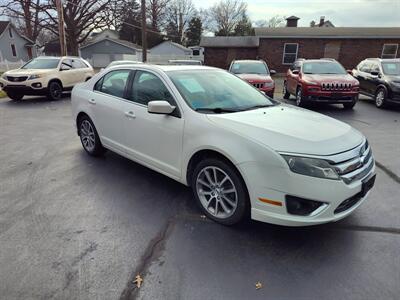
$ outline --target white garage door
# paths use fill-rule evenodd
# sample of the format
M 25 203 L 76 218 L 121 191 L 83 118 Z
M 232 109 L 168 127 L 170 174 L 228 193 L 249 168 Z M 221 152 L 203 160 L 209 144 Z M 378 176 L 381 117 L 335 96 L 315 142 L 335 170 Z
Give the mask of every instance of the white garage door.
M 93 61 L 93 67 L 98 68 L 102 68 L 107 66 L 111 61 L 110 55 L 108 54 L 93 54 L 92 63 Z

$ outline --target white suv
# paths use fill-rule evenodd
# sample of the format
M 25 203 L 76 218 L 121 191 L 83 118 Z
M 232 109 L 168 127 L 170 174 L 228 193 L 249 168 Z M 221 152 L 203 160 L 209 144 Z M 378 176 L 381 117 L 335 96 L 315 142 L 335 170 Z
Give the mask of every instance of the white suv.
M 196 199 L 204 213 L 211 219 L 227 225 L 234 224 L 249 215 L 255 220 L 284 225 L 299 226 L 317 224 L 338 220 L 350 214 L 363 202 L 375 182 L 375 165 L 370 146 L 362 134 L 346 124 L 318 113 L 278 103 L 237 77 L 223 70 L 199 66 L 159 66 L 140 64 L 110 67 L 86 82 L 75 86 L 72 92 L 73 117 L 84 149 L 91 155 L 98 155 L 109 149 L 192 187 Z
M 4 73 L 0 79 L 0 86 L 12 100 L 21 100 L 26 95 L 47 95 L 52 100 L 57 100 L 61 98 L 63 91 L 71 90 L 75 84 L 86 81 L 94 75 L 93 69 L 87 61 L 77 57 L 38 57 L 28 62 L 19 69 L 11 70 Z

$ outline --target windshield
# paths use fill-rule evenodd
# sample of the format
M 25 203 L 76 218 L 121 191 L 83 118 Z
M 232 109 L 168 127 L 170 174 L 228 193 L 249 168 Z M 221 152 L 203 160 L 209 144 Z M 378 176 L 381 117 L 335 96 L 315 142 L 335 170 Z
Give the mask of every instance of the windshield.
M 335 62 L 304 62 L 303 65 L 303 73 L 306 74 L 339 74 L 344 75 L 348 73 L 346 71 L 339 63 Z
M 384 74 L 389 75 L 400 75 L 400 62 L 383 62 L 382 65 L 383 70 Z
M 265 64 L 262 62 L 234 62 L 231 68 L 231 72 L 235 74 L 256 74 L 269 75 L 269 71 Z
M 253 87 L 241 79 L 225 71 L 213 70 L 184 70 L 180 71 L 172 71 L 166 72 L 190 107 L 196 110 L 201 111 L 214 110 L 215 113 L 226 112 L 231 112 L 243 110 L 252 109 L 259 107 L 275 105 L 275 103 Z
M 58 66 L 60 59 L 42 59 L 38 58 L 32 60 L 23 66 L 22 65 L 22 69 L 54 69 Z

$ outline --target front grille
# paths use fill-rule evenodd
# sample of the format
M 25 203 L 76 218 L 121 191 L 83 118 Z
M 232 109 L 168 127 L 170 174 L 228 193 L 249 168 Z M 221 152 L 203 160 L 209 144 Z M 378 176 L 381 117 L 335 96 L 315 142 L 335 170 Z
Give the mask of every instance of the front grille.
M 253 86 L 257 88 L 261 88 L 264 87 L 264 83 L 252 83 Z
M 336 171 L 346 184 L 359 180 L 367 176 L 373 168 L 374 164 L 374 161 L 371 148 L 368 143 L 368 140 L 366 142 L 352 150 L 341 154 L 339 159 L 330 164 L 335 168 Z
M 27 80 L 28 76 L 21 76 L 17 77 L 13 76 L 7 76 L 7 80 L 11 82 L 22 82 L 26 80 Z
M 322 83 L 321 89 L 323 90 L 330 91 L 347 91 L 352 89 L 352 84 L 348 83 L 342 83 L 335 82 L 331 83 Z

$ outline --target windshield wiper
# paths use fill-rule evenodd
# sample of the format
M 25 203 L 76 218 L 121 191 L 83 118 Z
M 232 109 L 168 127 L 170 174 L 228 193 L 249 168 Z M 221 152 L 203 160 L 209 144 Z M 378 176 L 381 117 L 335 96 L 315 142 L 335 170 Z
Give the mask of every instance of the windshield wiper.
M 195 111 L 208 111 L 216 113 L 232 112 L 236 112 L 240 111 L 240 110 L 232 108 L 223 108 L 219 107 L 213 108 L 209 108 L 203 107 L 205 108 L 196 108 Z
M 274 105 L 268 104 L 262 104 L 260 105 L 256 105 L 244 108 L 245 109 L 241 109 L 243 110 L 241 111 L 250 110 L 261 108 L 270 107 Z

